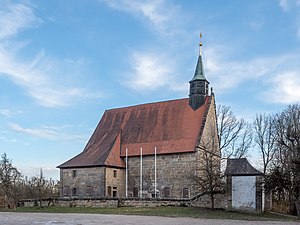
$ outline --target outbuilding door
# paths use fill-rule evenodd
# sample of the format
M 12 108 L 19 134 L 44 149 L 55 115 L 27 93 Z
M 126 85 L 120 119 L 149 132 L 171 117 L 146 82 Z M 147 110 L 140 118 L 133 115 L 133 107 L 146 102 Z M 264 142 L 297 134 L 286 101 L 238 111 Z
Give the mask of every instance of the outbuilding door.
M 256 209 L 256 177 L 254 176 L 233 176 L 232 179 L 232 208 L 235 209 L 242 210 L 251 211 Z

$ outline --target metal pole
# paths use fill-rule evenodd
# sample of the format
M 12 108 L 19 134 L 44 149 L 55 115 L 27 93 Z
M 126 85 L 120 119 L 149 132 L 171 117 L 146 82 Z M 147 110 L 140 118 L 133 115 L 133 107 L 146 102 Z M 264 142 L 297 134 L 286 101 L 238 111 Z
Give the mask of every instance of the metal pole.
M 141 151 L 140 154 L 140 198 L 142 198 L 143 185 L 142 182 L 142 171 L 143 173 L 142 168 L 142 148 L 139 150 Z
M 125 196 L 127 199 L 128 195 L 128 150 L 126 147 L 126 185 Z
M 156 193 L 157 187 L 157 179 L 156 175 L 157 177 L 156 170 L 157 163 L 156 158 L 156 146 L 155 148 L 155 159 L 154 157 L 155 161 L 155 172 L 154 170 L 155 174 L 154 172 L 155 176 L 155 179 L 154 177 L 155 181 L 155 186 L 154 184 L 155 190 L 155 199 L 157 197 Z

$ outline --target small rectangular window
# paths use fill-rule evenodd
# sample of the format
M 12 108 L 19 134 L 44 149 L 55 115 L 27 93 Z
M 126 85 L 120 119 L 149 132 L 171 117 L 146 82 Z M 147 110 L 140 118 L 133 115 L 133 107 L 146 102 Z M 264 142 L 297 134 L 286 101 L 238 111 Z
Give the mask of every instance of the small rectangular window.
M 72 196 L 77 196 L 78 195 L 78 191 L 77 188 L 73 188 L 72 191 Z
M 72 172 L 72 176 L 73 178 L 77 177 L 77 170 L 73 170 Z
M 138 197 L 138 194 L 139 190 L 136 186 L 133 190 L 133 197 Z
M 164 189 L 164 196 L 165 198 L 169 198 L 170 196 L 170 188 L 166 187 Z
M 112 189 L 111 191 L 111 186 L 108 186 L 107 191 L 107 195 L 110 197 L 112 193 L 111 194 Z
M 117 187 L 113 187 L 113 197 L 117 197 Z
M 183 198 L 189 198 L 189 188 L 183 188 L 183 193 L 182 191 Z
M 117 178 L 117 170 L 113 170 L 113 177 L 116 178 Z

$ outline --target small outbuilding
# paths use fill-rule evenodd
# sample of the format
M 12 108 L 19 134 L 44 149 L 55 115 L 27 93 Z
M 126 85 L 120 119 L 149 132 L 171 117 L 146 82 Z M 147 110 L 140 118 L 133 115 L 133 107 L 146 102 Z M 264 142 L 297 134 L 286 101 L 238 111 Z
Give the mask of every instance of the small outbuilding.
M 228 206 L 228 210 L 242 211 L 255 212 L 262 212 L 262 173 L 256 169 L 250 164 L 246 158 L 240 158 L 236 159 L 227 159 L 227 166 L 225 171 L 225 175 L 227 179 L 227 188 Z

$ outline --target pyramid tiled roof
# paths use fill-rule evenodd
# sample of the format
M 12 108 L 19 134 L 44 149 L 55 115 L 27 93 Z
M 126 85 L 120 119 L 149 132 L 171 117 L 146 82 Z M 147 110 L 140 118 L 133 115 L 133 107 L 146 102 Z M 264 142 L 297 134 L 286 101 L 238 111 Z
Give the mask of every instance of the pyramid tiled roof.
M 246 158 L 236 158 L 234 159 L 228 159 L 227 162 L 227 166 L 225 171 L 225 175 L 240 176 L 260 175 L 262 175 L 262 173 L 256 169 L 250 164 Z

